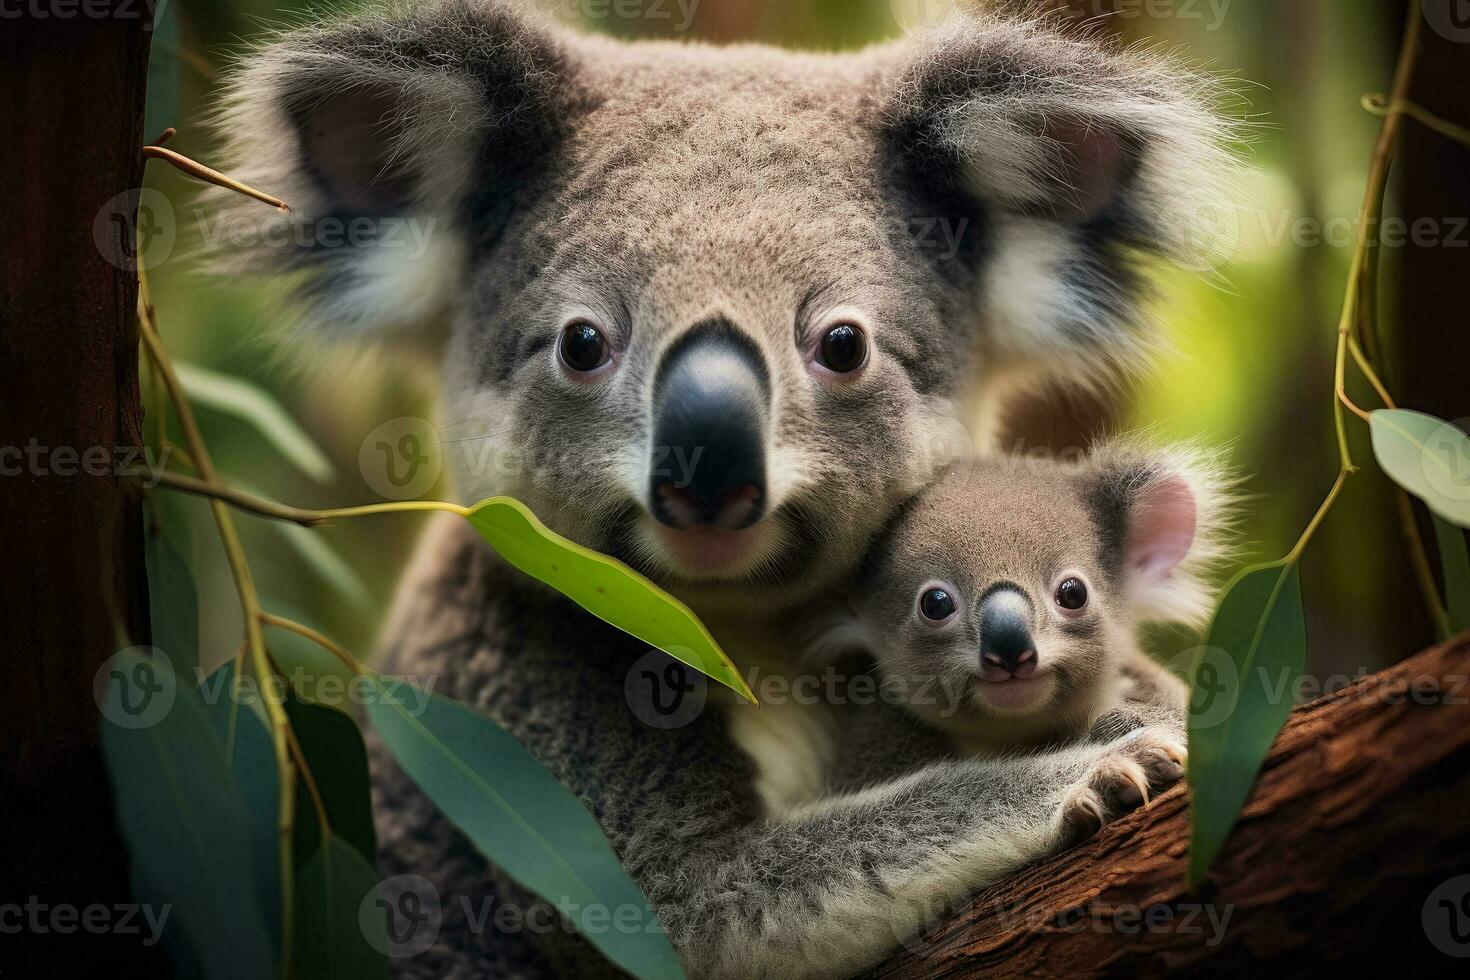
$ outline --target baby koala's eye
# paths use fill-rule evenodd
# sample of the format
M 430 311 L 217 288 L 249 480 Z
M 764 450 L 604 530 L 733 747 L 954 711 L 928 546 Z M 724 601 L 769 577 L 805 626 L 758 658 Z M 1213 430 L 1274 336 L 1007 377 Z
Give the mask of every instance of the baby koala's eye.
M 1088 600 L 1088 592 L 1084 583 L 1076 577 L 1069 577 L 1058 586 L 1055 596 L 1055 600 L 1060 607 L 1069 611 L 1078 611 L 1086 605 Z
M 939 587 L 933 587 L 926 590 L 920 597 L 920 612 L 926 619 L 936 622 L 942 622 L 952 617 L 958 608 L 954 598 L 947 589 Z

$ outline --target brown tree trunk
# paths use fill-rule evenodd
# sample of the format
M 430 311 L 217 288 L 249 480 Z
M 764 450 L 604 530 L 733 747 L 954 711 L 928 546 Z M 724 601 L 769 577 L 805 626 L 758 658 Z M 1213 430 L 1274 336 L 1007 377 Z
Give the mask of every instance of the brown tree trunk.
M 158 950 L 142 950 L 140 937 L 84 927 L 85 909 L 129 902 L 124 855 L 97 744 L 99 715 L 92 691 L 98 668 L 125 641 L 146 642 L 148 633 L 139 513 L 113 474 L 120 450 L 141 445 L 136 342 L 133 321 L 137 282 L 131 266 L 133 212 L 142 177 L 142 128 L 149 39 L 149 4 L 20 5 L 0 30 L 0 88 L 8 105 L 0 177 L 8 205 L 0 230 L 0 361 L 5 382 L 0 407 L 0 494 L 5 532 L 0 564 L 0 797 L 6 854 L 0 862 L 0 905 L 19 904 L 0 942 L 0 974 L 82 976 L 83 966 L 107 964 L 108 975 L 159 975 Z
M 1360 973 L 1372 968 L 1451 970 L 1460 965 L 1443 950 L 1470 954 L 1470 636 L 1465 636 L 1297 709 L 1277 739 L 1242 815 L 1198 895 L 1185 888 L 1190 810 L 1186 787 L 1176 788 L 1078 848 L 1036 866 L 976 896 L 969 905 L 876 972 L 890 977 L 1158 975 L 1181 970 L 1192 976 L 1320 975 L 1334 968 Z

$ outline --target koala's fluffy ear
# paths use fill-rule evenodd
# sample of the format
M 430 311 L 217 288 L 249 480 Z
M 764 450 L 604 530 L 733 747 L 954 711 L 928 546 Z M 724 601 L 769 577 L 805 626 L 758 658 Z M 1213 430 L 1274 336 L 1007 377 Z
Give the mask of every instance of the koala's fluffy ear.
M 1230 482 L 1217 453 L 1190 445 L 1151 449 L 1134 440 L 1122 440 L 1094 447 L 1081 477 L 1083 496 L 1101 528 L 1105 562 L 1120 572 L 1136 621 L 1176 622 L 1200 626 L 1214 609 L 1215 596 L 1208 579 L 1224 553 L 1231 516 Z
M 415 5 L 403 4 L 310 26 L 292 26 L 244 56 L 228 78 L 216 125 L 225 141 L 227 172 L 290 203 L 291 215 L 275 215 L 261 204 L 224 193 L 210 194 L 223 213 L 207 245 L 220 265 L 249 273 L 299 272 L 300 290 L 291 303 L 317 325 L 345 334 L 415 322 L 445 307 L 465 269 L 467 215 L 476 214 L 476 234 L 487 234 L 513 210 L 516 191 L 555 148 L 574 98 L 565 55 L 556 38 L 497 0 L 435 0 Z
M 1235 128 L 1219 114 L 1220 84 L 1157 53 L 1117 49 L 1086 34 L 1068 33 L 1056 18 L 965 16 L 912 39 L 908 63 L 891 84 L 885 120 L 901 168 L 911 183 L 969 196 L 984 216 L 985 262 L 981 294 L 991 345 L 997 354 L 1021 357 L 1079 354 L 1068 366 L 1085 373 L 1099 364 L 1125 363 L 1146 345 L 1139 332 L 1143 291 L 1136 263 L 1141 252 L 1163 253 L 1202 271 L 1210 266 L 1213 246 L 1228 245 Z

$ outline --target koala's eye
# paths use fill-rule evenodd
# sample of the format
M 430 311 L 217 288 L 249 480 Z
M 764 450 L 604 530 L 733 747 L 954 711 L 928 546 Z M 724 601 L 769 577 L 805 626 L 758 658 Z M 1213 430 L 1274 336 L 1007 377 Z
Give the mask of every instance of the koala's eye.
M 607 363 L 611 355 L 610 348 L 603 334 L 593 325 L 585 321 L 575 321 L 565 327 L 562 333 L 559 350 L 563 363 L 573 371 L 584 373 L 593 371 Z
M 921 614 L 927 619 L 934 622 L 942 622 L 949 619 L 958 609 L 954 598 L 948 590 L 940 587 L 931 587 L 921 594 L 919 607 Z
M 1069 611 L 1079 611 L 1088 603 L 1088 592 L 1086 586 L 1079 578 L 1069 577 L 1058 586 L 1055 596 L 1055 600 L 1060 607 Z
M 842 323 L 830 328 L 822 338 L 817 358 L 823 366 L 836 373 L 845 374 L 855 371 L 863 366 L 867 358 L 867 340 L 861 329 L 851 323 Z

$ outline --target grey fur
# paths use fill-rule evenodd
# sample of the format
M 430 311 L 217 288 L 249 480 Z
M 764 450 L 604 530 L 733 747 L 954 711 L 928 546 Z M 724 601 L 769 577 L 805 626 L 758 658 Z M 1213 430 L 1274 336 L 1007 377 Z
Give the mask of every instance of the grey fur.
M 442 436 L 477 453 L 452 459 L 460 495 L 515 494 L 564 535 L 626 559 L 692 603 L 733 652 L 757 646 L 741 636 L 845 580 L 892 511 L 968 444 L 962 420 L 1002 373 L 1018 370 L 1092 379 L 1137 365 L 1147 340 L 1138 252 L 1178 253 L 1195 211 L 1213 203 L 1228 161 L 1212 83 L 1162 57 L 1109 49 L 1047 21 L 968 17 L 938 33 L 843 55 L 600 40 L 552 30 L 496 0 L 432 0 L 286 29 L 248 55 L 231 77 L 220 117 L 235 174 L 290 201 L 289 218 L 221 198 L 227 221 L 254 234 L 226 257 L 237 268 L 287 274 L 290 309 L 309 325 L 341 338 L 447 318 Z M 771 813 L 757 789 L 765 770 L 734 744 L 735 715 L 714 707 L 684 729 L 658 732 L 631 716 L 621 686 L 638 646 L 508 573 L 460 528 L 426 540 L 401 590 L 385 640 L 385 669 L 441 677 L 441 692 L 482 707 L 582 797 L 664 919 L 693 975 L 844 974 L 873 963 L 918 926 L 905 910 L 960 895 L 1070 840 L 1070 805 L 1118 760 L 1153 751 L 1139 741 L 1005 760 L 929 758 L 922 735 L 837 767 L 851 783 L 788 813 Z M 767 518 L 747 532 L 752 557 L 734 571 L 712 572 L 671 558 L 646 510 L 650 385 L 662 354 L 691 325 L 715 315 L 732 322 L 760 350 L 772 387 Z M 427 874 L 446 896 L 514 895 L 376 750 L 383 871 Z M 575 964 L 586 951 L 565 937 L 478 936 L 453 914 L 434 948 L 399 971 L 431 978 L 534 974 Z M 331 247 L 267 234 L 351 217 L 433 226 L 431 250 L 411 258 L 378 241 Z M 595 380 L 570 378 L 557 364 L 556 336 L 571 317 L 595 321 L 616 349 L 616 367 Z M 859 324 L 872 345 L 867 367 L 838 382 L 809 367 L 820 332 L 837 319 Z M 914 231 L 940 219 L 963 234 L 939 251 Z M 1106 790 L 1094 805 L 1103 819 L 1116 811 Z

